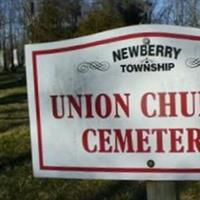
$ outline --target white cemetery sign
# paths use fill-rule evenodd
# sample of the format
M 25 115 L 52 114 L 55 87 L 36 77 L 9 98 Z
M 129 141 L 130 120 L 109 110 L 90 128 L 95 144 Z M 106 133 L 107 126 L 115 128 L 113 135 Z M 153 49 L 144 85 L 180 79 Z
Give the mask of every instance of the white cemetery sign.
M 57 42 L 31 45 L 26 45 L 26 59 L 28 86 L 28 94 L 31 131 L 32 151 L 34 174 L 38 177 L 82 178 L 99 179 L 171 180 L 192 179 L 200 179 L 200 29 L 172 26 L 154 25 L 140 25 L 108 31 L 84 37 Z

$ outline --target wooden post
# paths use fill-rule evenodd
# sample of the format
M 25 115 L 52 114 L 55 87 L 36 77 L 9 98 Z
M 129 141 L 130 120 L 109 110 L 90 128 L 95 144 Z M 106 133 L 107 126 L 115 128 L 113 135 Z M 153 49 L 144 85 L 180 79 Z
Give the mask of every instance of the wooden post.
M 175 182 L 163 181 L 154 181 L 152 182 L 148 182 L 146 183 L 147 195 L 147 200 L 178 200 L 178 192 L 176 187 L 176 183 Z

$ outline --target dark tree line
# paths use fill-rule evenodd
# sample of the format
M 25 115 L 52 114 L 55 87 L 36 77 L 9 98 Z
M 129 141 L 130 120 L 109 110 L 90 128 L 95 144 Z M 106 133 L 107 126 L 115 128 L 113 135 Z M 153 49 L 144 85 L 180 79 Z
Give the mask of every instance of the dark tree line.
M 93 0 L 91 4 L 87 3 L 87 1 L 79 0 L 43 0 L 43 4 L 36 18 L 32 22 L 29 28 L 30 38 L 32 42 L 40 42 L 56 40 L 68 38 L 76 36 L 88 34 L 100 31 L 117 27 L 145 22 L 145 7 L 146 3 L 143 1 L 131 0 L 127 1 L 115 0 Z

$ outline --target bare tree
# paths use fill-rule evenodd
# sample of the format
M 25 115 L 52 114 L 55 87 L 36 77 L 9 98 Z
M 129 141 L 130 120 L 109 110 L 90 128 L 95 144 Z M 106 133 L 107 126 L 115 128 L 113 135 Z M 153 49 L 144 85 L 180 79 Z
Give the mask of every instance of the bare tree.
M 173 24 L 177 25 L 186 26 L 199 27 L 200 25 L 200 19 L 199 21 L 200 15 L 200 0 L 161 0 L 163 1 L 158 0 L 154 0 L 156 7 L 153 14 L 153 22 L 158 23 Z
M 26 14 L 25 3 L 26 1 L 27 5 L 30 0 L 0 0 L 0 50 L 3 50 L 4 54 L 4 64 L 5 62 L 4 70 L 8 70 L 8 66 L 13 66 L 13 50 L 15 49 L 19 49 L 20 55 L 20 57 L 23 57 L 23 47 L 26 42 L 27 44 L 27 27 L 28 11 Z

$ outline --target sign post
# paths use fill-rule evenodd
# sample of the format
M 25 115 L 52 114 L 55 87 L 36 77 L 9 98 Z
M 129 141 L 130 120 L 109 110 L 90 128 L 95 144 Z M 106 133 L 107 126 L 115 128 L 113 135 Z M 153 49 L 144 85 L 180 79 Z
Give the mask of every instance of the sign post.
M 147 199 L 150 200 L 179 200 L 178 193 L 178 191 L 176 187 L 176 182 L 165 182 L 159 181 L 155 182 L 156 181 L 152 182 L 148 182 L 146 183 L 147 193 Z
M 53 177 L 70 178 L 150 180 L 154 181 L 169 180 L 200 180 L 200 126 L 199 122 L 200 114 L 200 87 L 199 83 L 200 65 L 200 29 L 158 25 L 141 25 L 112 30 L 89 36 L 59 42 L 30 45 L 26 46 L 26 58 L 29 108 L 31 127 L 31 135 L 34 176 L 39 177 Z M 148 189 L 149 194 L 154 194 L 152 189 Z M 165 188 L 164 183 L 157 186 Z

